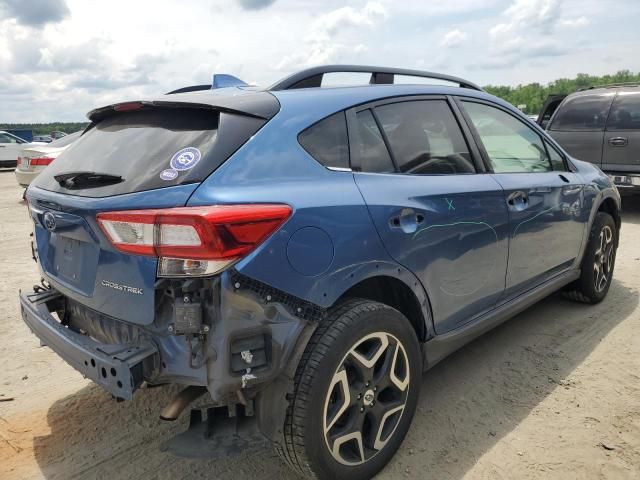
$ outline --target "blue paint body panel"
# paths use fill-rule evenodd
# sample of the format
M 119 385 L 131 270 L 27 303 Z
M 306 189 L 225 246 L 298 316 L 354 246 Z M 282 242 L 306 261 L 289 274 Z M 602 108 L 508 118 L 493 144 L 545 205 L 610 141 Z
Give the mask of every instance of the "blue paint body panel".
M 579 254 L 589 213 L 584 207 L 582 179 L 576 174 L 571 172 L 562 172 L 563 180 L 557 172 L 545 172 L 541 173 L 501 174 L 492 175 L 504 189 L 506 198 L 514 191 L 526 191 L 529 201 L 520 209 L 509 209 L 510 234 L 509 263 L 507 275 L 505 297 L 510 297 L 523 292 L 564 270 L 573 266 Z
M 417 176 L 366 174 L 356 174 L 356 181 L 366 200 L 374 222 L 387 250 L 395 260 L 415 273 L 429 293 L 436 333 L 448 331 L 491 308 L 504 293 L 508 253 L 508 216 L 502 188 L 490 175 L 456 175 L 447 177 L 445 182 L 441 176 Z M 389 219 L 400 217 L 399 226 L 389 225 Z

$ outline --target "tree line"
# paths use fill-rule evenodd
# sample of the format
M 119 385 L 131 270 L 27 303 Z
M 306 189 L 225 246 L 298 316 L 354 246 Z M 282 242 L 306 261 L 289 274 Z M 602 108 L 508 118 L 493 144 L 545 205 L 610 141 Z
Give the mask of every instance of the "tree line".
M 574 78 L 564 78 L 558 79 L 545 85 L 538 83 L 522 84 L 514 87 L 508 86 L 496 86 L 490 85 L 483 87 L 486 91 L 507 101 L 515 106 L 525 105 L 523 110 L 528 114 L 538 114 L 548 96 L 554 94 L 568 94 L 586 88 L 619 83 L 640 83 L 640 73 L 633 73 L 628 70 L 623 70 L 611 75 L 597 76 L 580 73 Z
M 640 83 L 640 73 L 634 73 L 628 70 L 621 70 L 614 74 L 599 76 L 580 73 L 574 78 L 560 78 L 545 85 L 538 83 L 521 84 L 516 86 L 506 86 L 488 85 L 483 88 L 488 92 L 507 101 L 515 106 L 524 105 L 523 111 L 528 114 L 538 114 L 548 96 L 552 94 L 568 94 L 578 90 L 596 86 L 620 83 Z M 0 130 L 7 129 L 32 129 L 35 135 L 46 135 L 54 131 L 59 131 L 70 133 L 86 128 L 89 122 L 53 122 L 51 123 L 28 123 L 0 124 Z

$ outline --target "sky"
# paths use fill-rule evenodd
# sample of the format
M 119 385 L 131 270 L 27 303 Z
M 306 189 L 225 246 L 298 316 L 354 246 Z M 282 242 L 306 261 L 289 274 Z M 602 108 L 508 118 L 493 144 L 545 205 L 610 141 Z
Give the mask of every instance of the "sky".
M 535 82 L 545 83 L 579 73 L 604 74 L 624 69 L 640 72 L 640 1 L 634 0 L 429 0 L 418 1 L 360 0 L 351 2 L 324 0 L 0 0 L 0 122 L 84 121 L 90 109 L 116 102 L 158 95 L 183 86 L 210 83 L 213 73 L 230 73 L 252 84 L 267 86 L 297 70 L 322 64 L 349 63 L 421 69 L 461 76 L 481 85 L 513 85 Z

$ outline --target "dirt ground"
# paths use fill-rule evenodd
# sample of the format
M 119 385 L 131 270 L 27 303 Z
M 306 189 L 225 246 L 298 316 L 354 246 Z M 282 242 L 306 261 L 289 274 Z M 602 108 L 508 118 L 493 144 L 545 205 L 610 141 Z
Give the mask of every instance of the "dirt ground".
M 555 294 L 451 356 L 424 376 L 418 410 L 408 437 L 392 462 L 378 478 L 465 479 L 640 479 L 640 200 L 629 199 L 625 201 L 624 224 L 613 285 L 605 302 L 594 307 L 570 303 Z M 30 222 L 12 171 L 0 173 L 0 263 L 0 464 L 0 479 L 60 479 L 85 478 L 134 479 L 210 479 L 295 478 L 272 452 L 208 461 L 179 459 L 158 451 L 160 442 L 185 426 L 163 422 L 157 416 L 175 390 L 163 387 L 139 391 L 132 402 L 116 403 L 107 393 L 85 379 L 45 347 L 41 346 L 20 319 L 17 297 L 18 289 L 28 289 L 38 281 L 37 269 L 29 254 Z

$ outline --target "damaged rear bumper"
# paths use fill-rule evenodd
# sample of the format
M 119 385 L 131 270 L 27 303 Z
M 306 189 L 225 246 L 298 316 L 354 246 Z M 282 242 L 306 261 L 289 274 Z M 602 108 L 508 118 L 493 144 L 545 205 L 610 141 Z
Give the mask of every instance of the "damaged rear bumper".
M 152 377 L 159 367 L 159 355 L 157 349 L 151 341 L 142 341 L 134 344 L 120 345 L 103 344 L 70 329 L 60 323 L 51 313 L 48 306 L 58 296 L 56 291 L 45 291 L 40 293 L 28 294 L 20 293 L 20 301 L 22 318 L 36 336 L 63 359 L 86 377 L 97 383 L 116 397 L 128 400 L 144 380 Z

